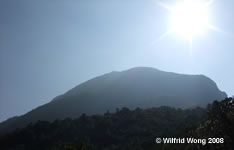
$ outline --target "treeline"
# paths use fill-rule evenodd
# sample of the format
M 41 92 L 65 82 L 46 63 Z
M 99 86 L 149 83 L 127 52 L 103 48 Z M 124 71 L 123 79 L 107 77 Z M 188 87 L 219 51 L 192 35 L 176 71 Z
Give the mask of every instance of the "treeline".
M 84 113 L 79 119 L 73 119 L 57 120 L 53 122 L 43 121 L 39 121 L 34 124 L 30 124 L 26 127 L 22 129 L 18 129 L 11 133 L 0 137 L 0 149 L 3 150 L 19 149 L 26 150 L 103 150 L 143 150 L 172 149 L 170 150 L 183 149 L 191 150 L 198 149 L 226 149 L 224 150 L 232 149 L 233 145 L 234 117 L 234 104 L 232 103 L 232 99 L 228 98 L 220 102 L 216 101 L 205 109 L 199 107 L 191 109 L 180 109 L 168 107 L 163 107 L 147 109 L 143 110 L 139 108 L 130 111 L 128 108 L 116 109 L 115 113 L 106 112 L 104 115 L 100 115 L 86 116 Z M 190 144 L 157 144 L 154 140 L 158 137 L 189 137 L 200 138 L 217 137 L 224 138 L 225 140 L 224 144 L 210 144 L 204 145 L 198 144 L 194 145 Z
M 214 144 L 207 144 L 206 146 L 202 147 L 204 150 L 209 149 L 214 150 L 212 149 L 225 150 L 233 150 L 234 148 L 234 100 L 231 98 L 226 98 L 226 99 L 219 102 L 220 101 L 214 101 L 213 104 L 209 104 L 207 107 L 207 119 L 201 124 L 193 131 L 193 135 L 198 138 L 207 138 L 205 139 L 212 138 L 221 138 L 225 139 L 223 144 L 218 143 Z

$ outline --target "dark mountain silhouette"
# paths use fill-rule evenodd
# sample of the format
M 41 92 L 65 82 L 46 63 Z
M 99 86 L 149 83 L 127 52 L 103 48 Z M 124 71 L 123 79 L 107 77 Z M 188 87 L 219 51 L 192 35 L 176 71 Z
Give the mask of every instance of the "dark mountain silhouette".
M 204 106 L 209 103 L 211 103 L 215 100 L 223 99 L 227 97 L 226 93 L 220 91 L 214 81 L 203 75 L 185 75 L 161 71 L 153 68 L 139 67 L 119 72 L 113 72 L 94 78 L 83 83 L 70 90 L 64 94 L 55 98 L 50 102 L 31 111 L 22 116 L 9 119 L 0 124 L 0 133 L 6 132 L 16 128 L 24 127 L 31 122 L 35 122 L 39 120 L 46 120 L 51 121 L 57 119 L 63 119 L 67 117 L 73 118 L 78 117 L 83 113 L 90 115 L 93 114 L 101 114 L 109 110 L 112 112 L 119 108 L 126 107 L 133 109 L 137 107 L 144 108 L 163 106 L 168 106 L 184 108 L 199 106 Z

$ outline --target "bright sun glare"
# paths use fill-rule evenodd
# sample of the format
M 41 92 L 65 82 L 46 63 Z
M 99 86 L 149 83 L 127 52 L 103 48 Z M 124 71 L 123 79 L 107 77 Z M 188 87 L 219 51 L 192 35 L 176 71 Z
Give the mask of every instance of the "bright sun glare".
M 176 4 L 174 6 L 170 6 L 166 4 L 159 1 L 158 0 L 158 5 L 159 5 L 164 8 L 165 8 L 170 12 L 171 16 L 171 27 L 167 32 L 162 35 L 161 35 L 159 39 L 161 39 L 172 33 L 176 33 L 185 37 L 189 42 L 190 49 L 191 55 L 192 53 L 192 49 L 193 37 L 198 35 L 204 32 L 205 29 L 211 29 L 220 32 L 221 30 L 208 22 L 208 12 L 209 6 L 215 1 L 213 0 L 178 0 Z
M 186 1 L 178 3 L 175 6 L 171 8 L 172 18 L 172 30 L 177 33 L 187 37 L 190 38 L 202 32 L 208 25 L 208 11 L 207 13 L 208 8 L 207 7 L 204 3 L 196 1 L 188 0 L 186 0 Z

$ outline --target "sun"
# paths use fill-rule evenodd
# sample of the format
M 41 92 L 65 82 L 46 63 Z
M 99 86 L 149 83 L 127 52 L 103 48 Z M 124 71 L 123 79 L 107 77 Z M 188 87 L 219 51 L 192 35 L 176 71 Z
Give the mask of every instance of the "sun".
M 183 36 L 184 38 L 188 40 L 189 44 L 190 53 L 192 56 L 193 39 L 194 37 L 203 34 L 206 29 L 210 29 L 218 32 L 222 32 L 222 30 L 213 25 L 209 23 L 209 15 L 207 14 L 210 14 L 209 9 L 210 5 L 212 5 L 214 1 L 215 0 L 177 0 L 177 2 L 174 6 L 170 6 L 158 0 L 157 3 L 160 6 L 168 10 L 170 14 L 170 27 L 167 32 L 166 32 L 159 37 L 159 41 L 160 40 L 169 35 L 169 34 L 176 33 Z
M 208 8 L 206 4 L 201 2 L 202 1 L 194 0 L 185 0 L 185 1 L 178 3 L 173 7 L 171 9 L 171 27 L 173 31 L 179 34 L 189 38 L 193 38 L 192 37 L 201 33 L 208 27 Z

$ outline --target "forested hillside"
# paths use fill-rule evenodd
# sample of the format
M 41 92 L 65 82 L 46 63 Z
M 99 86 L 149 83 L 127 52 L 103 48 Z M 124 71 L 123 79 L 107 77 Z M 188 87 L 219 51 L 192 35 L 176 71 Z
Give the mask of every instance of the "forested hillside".
M 138 108 L 134 110 L 130 110 L 127 108 L 116 109 L 116 113 L 111 113 L 107 112 L 103 115 L 98 115 L 88 116 L 84 113 L 80 118 L 74 119 L 57 120 L 51 123 L 47 121 L 39 121 L 34 124 L 30 124 L 26 127 L 0 137 L 0 149 L 11 149 L 42 150 L 46 149 L 51 150 L 62 150 L 66 149 L 73 150 L 82 150 L 86 149 L 95 150 L 140 150 L 173 149 L 182 149 L 193 150 L 197 148 L 200 149 L 231 149 L 233 145 L 234 125 L 234 105 L 232 99 L 226 99 L 220 102 L 216 101 L 207 107 L 207 109 L 202 108 L 186 109 L 181 109 L 168 107 L 164 107 L 145 109 Z M 206 138 L 213 137 L 226 139 L 224 144 L 207 144 L 204 146 L 197 144 L 197 146 L 190 144 L 157 144 L 154 140 L 158 137 L 185 137 Z
M 15 129 L 24 127 L 31 122 L 36 122 L 39 120 L 53 121 L 57 119 L 74 118 L 80 117 L 84 112 L 88 115 L 104 114 L 108 110 L 114 113 L 116 108 L 126 107 L 130 109 L 134 109 L 138 107 L 145 109 L 152 107 L 168 106 L 178 108 L 188 108 L 200 106 L 203 107 L 212 102 L 216 99 L 220 100 L 227 97 L 226 93 L 221 91 L 213 80 L 203 75 L 188 75 L 162 71 L 154 68 L 144 67 L 137 67 L 119 72 L 113 72 L 102 75 L 89 80 L 75 87 L 64 94 L 56 97 L 52 101 L 33 110 L 21 116 L 12 118 L 0 123 L 0 134 L 3 133 L 9 132 Z

